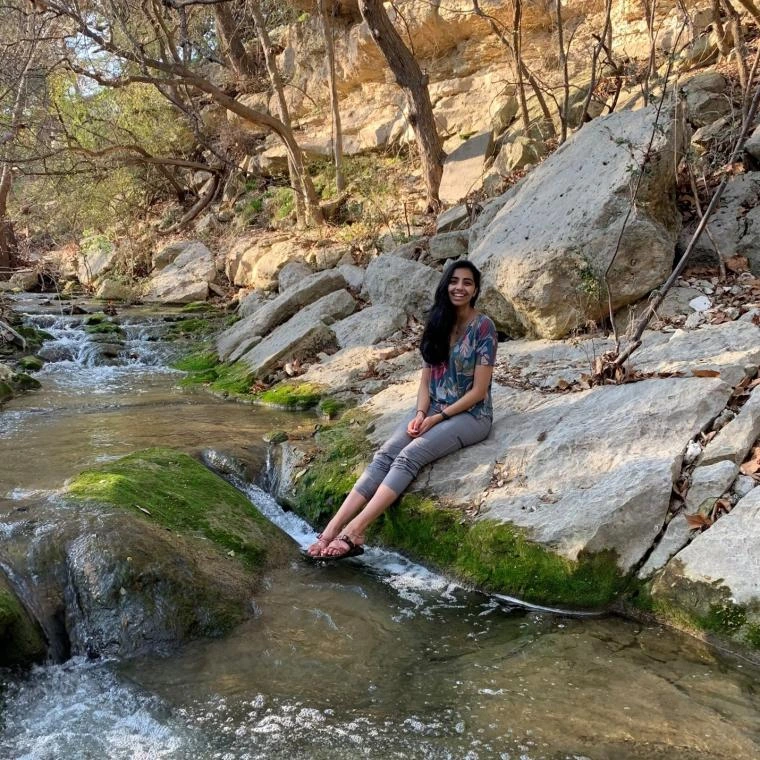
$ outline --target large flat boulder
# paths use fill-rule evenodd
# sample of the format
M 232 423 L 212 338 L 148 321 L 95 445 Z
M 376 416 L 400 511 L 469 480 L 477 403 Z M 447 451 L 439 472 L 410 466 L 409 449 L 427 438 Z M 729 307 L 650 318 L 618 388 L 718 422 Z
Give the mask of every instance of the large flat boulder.
M 313 274 L 304 278 L 296 285 L 272 300 L 265 303 L 249 316 L 236 323 L 219 335 L 216 342 L 217 353 L 223 361 L 235 361 L 250 349 L 252 345 L 306 306 L 335 291 L 345 288 L 347 284 L 344 277 L 338 271 L 327 271 Z
M 490 156 L 493 146 L 493 136 L 490 130 L 468 139 L 448 155 L 444 162 L 442 178 L 439 189 L 439 199 L 446 204 L 456 203 L 473 191 L 479 189 L 482 183 L 485 161 Z
M 631 207 L 631 181 L 654 132 L 655 137 L 647 159 L 637 199 L 608 276 L 613 309 L 638 300 L 664 281 L 670 272 L 681 219 L 675 204 L 675 161 L 680 149 L 680 138 L 672 108 L 665 107 L 655 130 L 653 108 L 617 113 L 594 120 L 579 131 L 523 180 L 518 191 L 507 195 L 503 206 L 470 249 L 470 258 L 484 271 L 484 284 L 480 305 L 500 327 L 516 335 L 525 334 L 550 338 L 561 337 L 586 320 L 602 318 L 608 311 L 602 278 L 613 257 L 624 221 Z
M 247 352 L 240 357 L 255 377 L 265 377 L 276 369 L 278 365 L 286 360 L 304 359 L 336 344 L 335 334 L 326 322 L 332 323 L 349 315 L 356 308 L 356 302 L 346 290 L 339 290 L 320 299 L 302 310 L 287 322 L 281 325 Z
M 200 241 L 192 241 L 185 244 L 181 252 L 149 281 L 143 300 L 170 304 L 187 303 L 205 300 L 209 293 L 209 283 L 215 283 L 218 274 L 213 253 Z
M 494 393 L 494 429 L 484 442 L 439 460 L 422 471 L 411 488 L 427 491 L 453 504 L 480 505 L 479 518 L 508 524 L 524 532 L 530 540 L 570 560 L 577 560 L 582 552 L 612 551 L 621 570 L 628 573 L 644 557 L 664 525 L 674 481 L 680 473 L 683 453 L 687 443 L 723 409 L 732 388 L 718 379 L 693 377 L 649 380 L 621 386 L 602 386 L 581 393 L 543 395 L 536 392 L 497 387 Z M 413 413 L 417 383 L 413 380 L 403 385 L 395 385 L 373 397 L 366 406 L 369 412 L 380 415 L 371 438 L 379 445 L 402 418 Z

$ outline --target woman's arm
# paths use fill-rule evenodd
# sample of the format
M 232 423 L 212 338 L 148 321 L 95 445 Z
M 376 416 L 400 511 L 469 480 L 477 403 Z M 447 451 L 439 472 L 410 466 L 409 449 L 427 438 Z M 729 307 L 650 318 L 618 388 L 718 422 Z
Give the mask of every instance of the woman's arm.
M 487 397 L 493 371 L 493 365 L 477 365 L 474 370 L 473 387 L 455 402 L 446 407 L 443 411 L 449 417 L 465 412 Z M 420 425 L 419 435 L 424 432 L 445 419 L 440 413 L 425 418 Z
M 426 418 L 430 404 L 429 387 L 431 372 L 431 367 L 424 367 L 421 373 L 420 382 L 418 390 L 415 416 L 408 425 L 407 432 L 410 436 L 415 437 L 420 434 L 420 425 Z

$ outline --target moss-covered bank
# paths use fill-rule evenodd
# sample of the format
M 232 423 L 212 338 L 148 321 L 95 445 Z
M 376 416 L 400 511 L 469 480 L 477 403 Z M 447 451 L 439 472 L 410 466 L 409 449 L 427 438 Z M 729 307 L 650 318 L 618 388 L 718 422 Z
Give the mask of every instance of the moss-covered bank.
M 222 363 L 213 351 L 199 351 L 188 355 L 174 363 L 174 367 L 188 373 L 181 383 L 186 386 L 204 385 L 212 392 L 241 401 L 290 410 L 305 410 L 315 407 L 323 400 L 324 390 L 316 385 L 294 381 L 281 383 L 271 388 L 262 390 L 257 384 L 249 368 L 242 361 L 230 364 Z M 331 417 L 338 408 L 337 403 L 328 403 L 324 414 Z
M 226 553 L 232 552 L 248 566 L 259 566 L 264 562 L 270 549 L 282 546 L 282 539 L 279 533 L 249 502 L 241 493 L 187 454 L 169 449 L 154 448 L 135 453 L 80 474 L 68 486 L 67 493 L 81 501 L 94 501 L 106 506 L 128 510 L 138 519 L 160 524 L 168 529 L 209 539 Z
M 45 642 L 42 634 L 38 627 L 29 616 L 23 606 L 7 584 L 4 578 L 0 575 L 0 666 L 8 666 L 21 665 L 42 660 L 46 652 Z
M 513 595 L 533 603 L 573 607 L 596 608 L 607 606 L 625 590 L 627 580 L 619 571 L 614 554 L 609 552 L 581 556 L 578 561 L 568 560 L 531 541 L 525 533 L 509 525 L 487 520 L 471 520 L 460 508 L 447 508 L 417 494 L 407 494 L 371 527 L 367 540 L 380 542 L 447 573 L 482 590 Z M 354 411 L 317 434 L 317 449 L 307 469 L 295 486 L 295 509 L 314 525 L 323 526 L 345 497 L 371 455 L 372 447 L 366 436 L 368 420 Z

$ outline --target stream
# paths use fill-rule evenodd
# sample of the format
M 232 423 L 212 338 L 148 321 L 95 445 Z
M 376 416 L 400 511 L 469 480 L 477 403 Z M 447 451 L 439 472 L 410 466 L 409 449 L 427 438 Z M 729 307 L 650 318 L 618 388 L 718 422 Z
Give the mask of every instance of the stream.
M 370 547 L 363 556 L 340 563 L 318 564 L 294 557 L 286 567 L 270 572 L 256 597 L 256 615 L 223 639 L 196 641 L 172 656 L 153 656 L 124 661 L 79 658 L 38 666 L 26 673 L 0 671 L 0 758 L 10 760 L 98 759 L 409 758 L 500 758 L 506 760 L 754 759 L 760 756 L 760 670 L 670 630 L 610 617 L 571 617 L 509 603 L 462 588 L 396 554 Z M 302 547 L 313 541 L 313 530 L 253 483 L 266 466 L 265 432 L 304 424 L 305 415 L 231 403 L 179 385 L 182 374 L 167 367 L 176 348 L 164 339 L 167 314 L 134 307 L 119 314 L 127 336 L 119 355 L 106 361 L 83 329 L 82 316 L 62 316 L 58 303 L 27 295 L 15 304 L 28 321 L 54 336 L 42 349 L 53 359 L 37 374 L 43 390 L 13 399 L 0 410 L 0 538 L 7 515 L 52 500 L 65 480 L 87 467 L 153 445 L 171 446 L 205 458 L 211 465 L 230 457 L 246 463 L 245 475 L 232 480 L 254 505 Z

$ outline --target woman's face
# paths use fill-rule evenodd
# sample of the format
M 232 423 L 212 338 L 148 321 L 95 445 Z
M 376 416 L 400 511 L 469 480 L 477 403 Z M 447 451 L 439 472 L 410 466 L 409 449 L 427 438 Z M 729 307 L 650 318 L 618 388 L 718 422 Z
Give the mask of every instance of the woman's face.
M 470 303 L 477 293 L 477 289 L 472 271 L 466 267 L 462 267 L 454 270 L 448 285 L 448 292 L 450 300 L 454 307 L 458 307 L 466 305 Z

